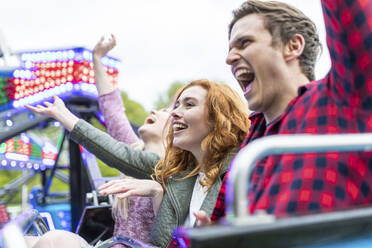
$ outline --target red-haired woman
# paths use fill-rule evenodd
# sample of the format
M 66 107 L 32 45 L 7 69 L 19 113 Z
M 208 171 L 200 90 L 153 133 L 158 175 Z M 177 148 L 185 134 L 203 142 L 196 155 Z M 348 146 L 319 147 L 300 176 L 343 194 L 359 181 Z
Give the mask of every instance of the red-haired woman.
M 60 99 L 56 97 L 54 103 L 45 103 L 46 106 L 28 107 L 35 112 L 48 115 L 60 121 L 71 132 L 70 137 L 85 147 L 109 165 L 118 169 L 128 175 L 138 178 L 153 178 L 164 187 L 164 195 L 152 228 L 150 243 L 157 246 L 166 247 L 170 241 L 172 232 L 174 228 L 181 225 L 194 226 L 196 221 L 195 214 L 198 210 L 202 210 L 210 215 L 216 201 L 222 178 L 249 129 L 248 111 L 246 105 L 236 92 L 226 85 L 210 82 L 206 80 L 197 80 L 186 85 L 178 94 L 171 114 L 169 131 L 167 137 L 165 157 L 160 160 L 154 154 L 136 150 L 125 144 L 118 142 L 105 133 L 98 130 L 69 112 Z M 104 193 L 111 193 L 111 190 L 126 192 L 126 188 L 121 188 L 121 183 L 117 182 L 106 188 Z M 142 196 L 150 193 L 151 189 L 145 189 L 149 192 L 141 191 Z M 48 237 L 47 233 L 39 242 Z

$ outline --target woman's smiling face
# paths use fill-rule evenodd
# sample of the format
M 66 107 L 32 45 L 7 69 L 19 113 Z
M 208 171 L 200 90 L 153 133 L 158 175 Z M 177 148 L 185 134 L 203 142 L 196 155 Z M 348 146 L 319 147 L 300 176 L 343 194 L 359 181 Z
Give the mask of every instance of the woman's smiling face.
M 171 112 L 171 122 L 173 130 L 173 145 L 184 150 L 190 151 L 198 160 L 198 154 L 201 155 L 201 144 L 203 140 L 210 132 L 211 128 L 207 124 L 206 119 L 207 115 L 205 106 L 206 102 L 207 90 L 199 86 L 193 86 L 183 91 L 175 103 L 174 108 Z

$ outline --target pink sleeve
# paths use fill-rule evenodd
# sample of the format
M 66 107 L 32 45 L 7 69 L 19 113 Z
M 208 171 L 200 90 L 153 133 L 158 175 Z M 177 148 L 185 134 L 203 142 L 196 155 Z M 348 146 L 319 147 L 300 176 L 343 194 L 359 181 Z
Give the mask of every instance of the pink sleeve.
M 136 135 L 132 128 L 126 115 L 120 92 L 118 89 L 110 93 L 100 96 L 99 97 L 99 106 L 104 116 L 108 132 L 111 136 L 120 141 L 124 142 L 128 144 L 132 144 L 138 141 L 140 139 Z

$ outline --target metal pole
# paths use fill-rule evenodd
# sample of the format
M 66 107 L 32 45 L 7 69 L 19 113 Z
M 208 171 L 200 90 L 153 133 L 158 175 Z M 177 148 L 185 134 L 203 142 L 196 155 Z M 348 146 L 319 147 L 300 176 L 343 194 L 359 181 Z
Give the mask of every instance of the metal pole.
M 55 163 L 51 170 L 50 174 L 43 191 L 43 197 L 44 199 L 48 196 L 51 185 L 52 185 L 53 179 L 57 169 L 58 169 L 58 163 L 61 152 L 62 154 L 63 145 L 65 140 L 66 134 L 67 131 L 63 129 L 63 130 L 57 144 L 57 149 L 58 151 L 57 156 L 55 160 Z
M 231 169 L 228 180 L 226 195 L 226 207 L 228 213 L 234 213 L 235 219 L 248 218 L 248 212 L 247 214 L 248 204 L 247 197 L 249 192 L 246 185 L 249 180 L 255 164 L 261 159 L 269 155 L 274 155 L 286 153 L 324 152 L 331 151 L 368 151 L 372 150 L 372 133 L 366 133 L 362 134 L 347 134 L 325 135 L 312 135 L 308 134 L 294 135 L 276 135 L 264 137 L 256 140 L 252 142 L 241 150 L 237 155 L 231 165 Z
M 71 215 L 71 230 L 74 231 L 78 225 L 79 220 L 84 208 L 85 202 L 85 196 L 83 187 L 82 176 L 82 171 L 81 156 L 79 147 L 76 143 L 69 139 L 69 144 L 70 166 L 69 170 L 70 186 L 70 193 Z

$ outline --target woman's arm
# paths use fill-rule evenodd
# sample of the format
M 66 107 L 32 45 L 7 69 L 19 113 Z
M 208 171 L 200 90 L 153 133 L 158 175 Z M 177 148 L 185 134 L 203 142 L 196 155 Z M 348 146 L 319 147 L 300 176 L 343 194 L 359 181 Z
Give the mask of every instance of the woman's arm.
M 100 40 L 96 45 L 93 50 L 93 57 L 94 69 L 96 84 L 99 94 L 99 95 L 103 95 L 108 94 L 114 91 L 115 89 L 113 85 L 110 81 L 106 72 L 101 62 L 102 57 L 106 55 L 116 44 L 115 36 L 111 35 L 111 40 L 110 38 L 108 42 L 104 42 L 104 37 L 102 36 Z
M 75 125 L 70 134 L 70 138 L 83 146 L 108 165 L 117 169 L 129 176 L 137 178 L 144 178 L 149 179 L 154 167 L 159 160 L 160 159 L 158 155 L 134 149 L 129 145 L 118 141 L 106 133 L 94 127 L 85 121 L 80 119 Z
M 108 133 L 116 139 L 125 143 L 130 144 L 136 143 L 140 141 L 137 136 L 133 130 L 131 125 L 125 113 L 125 111 L 120 93 L 120 91 L 116 90 L 108 94 L 99 97 L 99 103 L 100 109 L 104 116 Z
M 83 146 L 107 164 L 117 169 L 130 176 L 138 178 L 150 178 L 150 176 L 153 172 L 153 168 L 160 158 L 156 154 L 135 150 L 123 142 L 119 142 L 106 133 L 99 130 L 88 123 L 78 118 L 68 110 L 62 100 L 58 97 L 54 95 L 54 103 L 44 102 L 45 106 L 39 105 L 35 107 L 27 105 L 26 107 L 37 113 L 49 116 L 59 121 L 67 130 L 71 132 L 70 137 L 75 141 Z
M 113 194 L 117 194 L 117 198 L 122 199 L 132 196 L 152 197 L 154 202 L 153 206 L 155 214 L 156 214 L 158 210 L 162 200 L 164 192 L 162 186 L 157 182 L 153 180 L 136 179 L 128 178 L 123 178 L 125 179 L 114 180 L 107 183 L 103 185 L 99 188 L 99 193 L 104 195 Z
M 39 114 L 46 115 L 55 119 L 61 123 L 68 131 L 71 131 L 76 123 L 78 122 L 79 118 L 77 117 L 68 110 L 65 105 L 63 101 L 57 96 L 53 96 L 54 103 L 44 102 L 45 106 L 39 105 L 35 107 L 30 105 L 26 105 L 27 108 Z
M 101 60 L 110 50 L 115 47 L 116 43 L 115 37 L 112 35 L 108 42 L 104 42 L 103 36 L 93 49 L 93 58 L 95 78 L 97 88 L 99 95 L 99 106 L 105 118 L 107 130 L 109 134 L 118 140 L 128 144 L 132 144 L 140 141 L 134 132 L 126 115 L 125 110 L 120 93 L 120 91 L 114 89 L 112 82 L 109 79 Z

